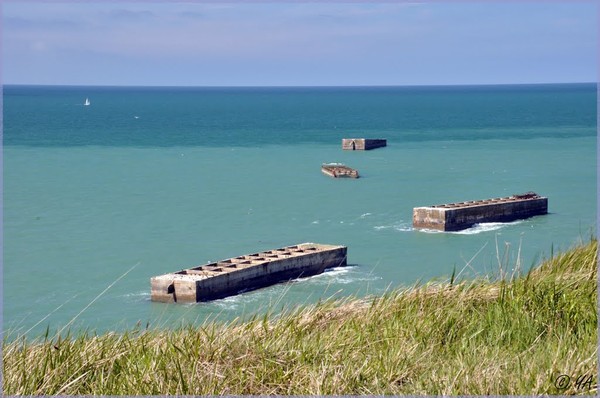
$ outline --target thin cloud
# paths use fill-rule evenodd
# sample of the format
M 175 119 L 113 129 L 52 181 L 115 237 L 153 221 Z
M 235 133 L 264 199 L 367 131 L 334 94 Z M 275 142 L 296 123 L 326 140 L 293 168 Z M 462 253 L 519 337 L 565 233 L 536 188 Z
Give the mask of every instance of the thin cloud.
M 137 11 L 126 9 L 113 9 L 108 12 L 109 18 L 113 19 L 128 20 L 128 21 L 135 20 L 145 20 L 157 17 L 156 16 L 155 13 L 147 10 Z
M 215 4 L 193 3 L 141 3 L 44 4 L 34 7 L 9 3 L 4 10 L 4 30 L 5 78 L 35 76 L 48 74 L 40 60 L 40 53 L 57 65 L 77 65 L 93 59 L 103 66 L 101 72 L 106 78 L 137 79 L 140 74 L 126 76 L 123 71 L 144 69 L 146 75 L 172 79 L 176 76 L 156 72 L 161 64 L 182 71 L 177 78 L 198 78 L 192 71 L 203 71 L 206 76 L 225 82 L 232 78 L 267 81 L 270 75 L 280 80 L 310 81 L 349 76 L 359 84 L 370 79 L 389 79 L 391 84 L 401 81 L 423 84 L 427 73 L 436 84 L 460 70 L 460 76 L 487 76 L 490 81 L 515 78 L 521 63 L 562 76 L 570 70 L 590 69 L 589 76 L 595 76 L 597 57 L 597 21 L 586 4 L 574 4 L 567 9 L 556 4 L 523 5 L 514 3 L 500 5 L 427 3 L 320 3 L 316 4 L 298 3 Z M 521 80 L 529 78 L 525 69 Z
M 79 27 L 83 27 L 82 23 L 76 20 L 60 18 L 54 18 L 50 19 L 44 18 L 29 18 L 18 16 L 7 16 L 2 19 L 3 27 L 10 32 L 14 31 L 33 30 L 37 31 L 52 30 L 71 30 Z

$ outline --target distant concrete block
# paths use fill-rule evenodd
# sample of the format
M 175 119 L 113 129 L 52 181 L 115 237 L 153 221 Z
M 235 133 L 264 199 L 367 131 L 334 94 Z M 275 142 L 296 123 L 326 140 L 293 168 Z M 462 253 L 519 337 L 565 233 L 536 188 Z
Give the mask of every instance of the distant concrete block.
M 352 178 L 359 178 L 358 170 L 354 169 L 342 164 L 338 163 L 324 163 L 321 168 L 323 174 L 336 178 L 345 178 L 343 177 Z
M 388 144 L 386 139 L 377 139 L 355 138 L 343 138 L 342 141 L 342 150 L 369 150 L 377 148 L 384 147 Z

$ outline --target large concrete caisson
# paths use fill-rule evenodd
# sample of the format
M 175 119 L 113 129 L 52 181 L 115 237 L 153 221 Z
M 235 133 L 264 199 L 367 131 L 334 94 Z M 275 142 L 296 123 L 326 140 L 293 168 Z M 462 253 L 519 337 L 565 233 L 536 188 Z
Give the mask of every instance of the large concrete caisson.
M 346 265 L 347 247 L 343 246 L 308 243 L 303 243 L 297 245 L 231 258 L 213 263 L 158 276 L 151 278 L 151 301 L 166 302 L 190 303 L 211 300 L 237 294 L 241 291 L 252 290 L 279 282 L 321 273 L 327 268 Z
M 444 204 L 425 207 L 418 207 L 413 209 L 413 226 L 417 228 L 447 231 L 456 231 L 469 228 L 478 223 L 493 222 L 508 222 L 548 213 L 548 199 L 532 192 L 528 193 L 501 198 Z
M 356 138 L 343 138 L 342 141 L 342 149 L 347 150 L 369 150 L 382 147 L 386 147 L 387 143 L 386 139 L 378 139 Z

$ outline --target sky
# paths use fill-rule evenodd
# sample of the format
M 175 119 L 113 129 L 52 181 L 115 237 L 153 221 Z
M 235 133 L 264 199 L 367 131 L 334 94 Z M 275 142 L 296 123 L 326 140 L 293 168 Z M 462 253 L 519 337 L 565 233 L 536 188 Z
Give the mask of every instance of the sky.
M 599 8 L 595 1 L 415 2 L 326 3 L 322 2 L 180 2 L 55 2 L 4 0 L 2 7 L 2 84 L 192 86 L 324 86 L 502 84 L 584 82 L 598 82 Z

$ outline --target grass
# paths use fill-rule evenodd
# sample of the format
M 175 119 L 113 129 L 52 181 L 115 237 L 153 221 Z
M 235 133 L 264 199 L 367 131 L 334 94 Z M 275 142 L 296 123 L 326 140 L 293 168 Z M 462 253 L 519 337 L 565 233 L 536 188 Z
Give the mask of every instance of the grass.
M 528 273 L 507 278 L 433 283 L 362 300 L 349 298 L 291 310 L 284 314 L 259 316 L 245 322 L 215 323 L 166 331 L 136 329 L 120 334 L 45 337 L 29 342 L 25 338 L 3 343 L 4 393 L 10 395 L 303 395 L 348 395 L 393 394 L 464 395 L 597 394 L 597 242 L 593 240 L 554 257 Z M 571 377 L 568 385 L 556 386 L 559 374 Z M 577 384 L 577 377 L 587 382 Z

